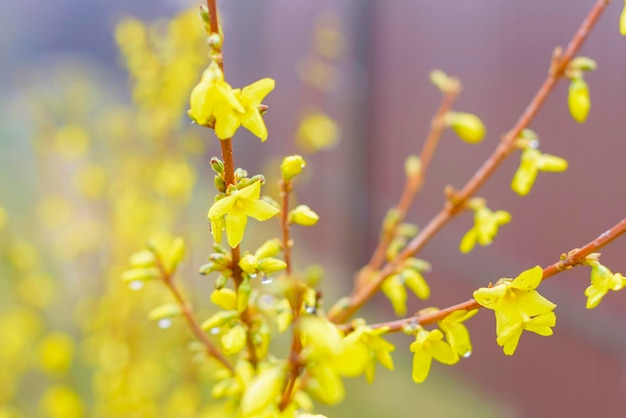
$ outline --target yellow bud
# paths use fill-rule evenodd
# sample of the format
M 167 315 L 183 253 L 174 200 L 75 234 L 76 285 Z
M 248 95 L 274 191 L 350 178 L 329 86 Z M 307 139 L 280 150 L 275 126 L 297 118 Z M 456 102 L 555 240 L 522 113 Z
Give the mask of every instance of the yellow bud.
M 581 78 L 573 79 L 569 87 L 568 102 L 570 113 L 577 122 L 582 123 L 586 120 L 591 106 L 588 87 L 587 83 Z
M 247 387 L 241 401 L 240 409 L 242 418 L 256 416 L 268 407 L 271 403 L 276 401 L 277 396 L 282 387 L 283 381 L 283 372 L 277 368 L 270 368 L 260 372 Z
M 421 160 L 418 156 L 414 155 L 409 155 L 405 161 L 405 173 L 407 178 L 413 178 L 419 175 L 421 171 L 422 167 Z
M 399 278 L 398 275 L 393 275 L 384 280 L 381 289 L 390 301 L 397 316 L 401 316 L 405 315 L 407 310 L 406 303 L 407 299 L 407 295 L 406 290 Z
M 233 319 L 238 317 L 238 312 L 234 310 L 230 310 L 228 311 L 220 311 L 216 313 L 210 317 L 201 324 L 201 328 L 206 331 L 223 326 L 229 322 Z
M 447 123 L 461 139 L 469 143 L 478 143 L 484 138 L 486 131 L 485 127 L 481 120 L 475 115 L 470 113 L 450 112 L 447 118 Z
M 626 36 L 626 0 L 624 6 L 624 7 L 620 16 L 619 25 L 620 34 L 624 36 Z
M 299 205 L 291 211 L 289 215 L 290 222 L 298 224 L 304 226 L 311 226 L 316 224 L 320 217 L 306 205 Z
M 225 310 L 235 310 L 237 305 L 237 296 L 234 290 L 227 288 L 223 288 L 221 289 L 217 289 L 212 292 L 210 299 L 213 303 Z
M 155 321 L 159 321 L 159 320 L 173 317 L 181 315 L 181 310 L 179 305 L 175 304 L 164 304 L 150 311 L 148 315 L 149 319 Z
M 411 269 L 406 269 L 402 271 L 401 276 L 403 277 L 405 285 L 412 290 L 417 297 L 423 300 L 429 299 L 430 293 L 430 289 L 426 281 L 422 275 L 418 271 Z
M 258 262 L 257 258 L 253 255 L 249 254 L 247 254 L 240 259 L 239 263 L 239 267 L 245 272 L 251 274 L 255 273 L 257 268 Z
M 150 267 L 155 265 L 156 258 L 153 252 L 146 250 L 142 250 L 132 255 L 129 260 L 129 264 L 133 267 Z
M 168 272 L 172 272 L 176 269 L 178 265 L 183 259 L 185 255 L 185 245 L 183 237 L 176 237 L 171 246 L 169 254 L 167 260 L 167 268 Z
M 221 336 L 220 341 L 225 355 L 236 354 L 244 348 L 246 344 L 246 330 L 244 326 L 240 324 L 237 324 Z
M 277 256 L 281 249 L 281 243 L 279 239 L 272 239 L 265 242 L 262 246 L 258 248 L 254 255 L 258 259 Z
M 285 269 L 287 265 L 284 261 L 269 257 L 263 259 L 259 261 L 258 268 L 259 271 L 264 273 L 269 274 Z
M 580 56 L 576 57 L 570 62 L 569 67 L 575 70 L 584 71 L 592 71 L 596 69 L 597 65 L 596 61 L 588 57 Z
M 284 158 L 281 165 L 281 170 L 282 176 L 284 180 L 289 180 L 301 173 L 306 164 L 305 160 L 299 155 L 292 155 Z
M 445 92 L 449 91 L 454 82 L 453 79 L 444 72 L 437 69 L 430 72 L 430 80 L 435 86 L 439 88 L 441 92 Z
M 121 274 L 121 280 L 125 283 L 129 283 L 135 281 L 143 281 L 157 279 L 160 275 L 159 271 L 154 267 L 145 267 L 143 268 L 134 268 L 126 271 Z

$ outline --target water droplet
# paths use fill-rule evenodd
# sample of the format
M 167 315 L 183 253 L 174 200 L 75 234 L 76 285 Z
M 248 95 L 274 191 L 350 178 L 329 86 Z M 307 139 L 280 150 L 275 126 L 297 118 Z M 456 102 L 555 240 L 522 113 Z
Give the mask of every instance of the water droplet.
M 529 143 L 529 147 L 535 149 L 539 148 L 540 142 L 537 140 L 531 140 Z
M 268 284 L 272 283 L 273 279 L 273 277 L 271 276 L 265 276 L 265 275 L 261 277 L 261 283 L 264 284 Z
M 128 285 L 131 290 L 136 291 L 137 291 L 143 288 L 144 284 L 143 281 L 137 280 L 133 281 L 131 281 Z
M 220 333 L 221 330 L 220 327 L 214 327 L 209 330 L 209 333 L 215 335 L 219 333 Z
M 257 277 L 257 273 L 250 273 L 249 276 L 252 280 L 253 279 Z
M 316 312 L 316 308 L 313 306 L 307 306 L 305 309 L 306 312 L 310 314 L 312 314 Z
M 259 306 L 261 309 L 265 309 L 269 310 L 272 306 L 274 301 L 274 297 L 273 296 L 268 294 L 265 294 L 260 296 L 258 300 Z
M 468 352 L 464 353 L 462 357 L 464 358 L 468 358 L 470 357 L 472 353 L 471 351 L 466 351 Z
M 158 327 L 162 329 L 166 329 L 170 327 L 172 323 L 172 320 L 169 318 L 162 318 L 164 319 L 160 319 L 157 323 Z

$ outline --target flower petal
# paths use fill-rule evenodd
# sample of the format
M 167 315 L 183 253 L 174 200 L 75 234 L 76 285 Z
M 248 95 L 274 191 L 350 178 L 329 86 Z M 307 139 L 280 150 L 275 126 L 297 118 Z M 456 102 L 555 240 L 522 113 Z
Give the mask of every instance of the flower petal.
M 217 219 L 227 214 L 236 201 L 236 196 L 227 196 L 215 202 L 211 207 L 208 213 L 208 217 L 212 220 Z
M 244 211 L 236 203 L 231 209 L 226 216 L 225 223 L 227 240 L 232 249 L 238 246 L 242 240 L 247 222 L 247 217 Z
M 263 78 L 243 88 L 241 94 L 240 98 L 243 103 L 247 106 L 255 107 L 259 105 L 262 101 L 275 87 L 275 80 L 268 78 Z
M 421 383 L 425 380 L 428 375 L 431 366 L 432 360 L 432 356 L 426 350 L 420 350 L 416 352 L 413 358 L 412 373 L 412 378 L 415 383 Z
M 543 275 L 543 269 L 538 265 L 534 267 L 526 270 L 519 274 L 511 283 L 511 287 L 518 289 L 525 290 L 536 289 L 542 279 Z
M 243 209 L 246 215 L 252 217 L 257 220 L 262 221 L 268 220 L 280 212 L 279 209 L 264 201 L 260 200 L 242 200 Z

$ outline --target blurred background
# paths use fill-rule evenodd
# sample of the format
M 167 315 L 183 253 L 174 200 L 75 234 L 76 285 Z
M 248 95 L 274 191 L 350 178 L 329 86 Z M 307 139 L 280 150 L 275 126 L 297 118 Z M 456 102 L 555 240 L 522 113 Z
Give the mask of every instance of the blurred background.
M 130 255 L 151 239 L 161 242 L 183 234 L 193 249 L 180 276 L 201 319 L 210 312 L 208 297 L 213 282 L 195 273 L 212 249 L 206 214 L 214 193 L 208 159 L 220 152 L 213 134 L 190 124 L 186 113 L 189 93 L 206 64 L 204 36 L 191 1 L 36 2 L 29 0 L 0 4 L 0 108 L 0 417 L 179 417 L 218 416 L 209 402 L 212 370 L 188 349 L 189 335 L 182 322 L 157 325 L 147 319 L 147 312 L 170 298 L 159 285 L 130 288 L 118 280 Z M 297 198 L 321 214 L 317 228 L 295 231 L 298 268 L 315 262 L 325 267 L 324 298 L 328 305 L 350 290 L 353 273 L 366 263 L 376 244 L 382 218 L 402 193 L 405 157 L 420 150 L 441 95 L 427 78 L 435 67 L 459 77 L 465 86 L 454 110 L 476 113 L 488 127 L 485 141 L 471 146 L 446 131 L 409 220 L 422 227 L 443 206 L 445 185 L 461 188 L 518 118 L 545 77 L 553 48 L 569 40 L 594 2 L 587 0 L 553 2 L 513 1 L 431 2 L 370 0 L 298 2 L 283 0 L 220 2 L 225 38 L 225 65 L 228 81 L 237 88 L 263 77 L 275 78 L 278 87 L 267 99 L 269 139 L 265 145 L 242 131 L 234 141 L 236 164 L 253 173 L 263 172 L 271 185 L 281 157 L 298 152 L 308 156 L 306 176 L 298 183 Z M 427 278 L 433 293 L 428 303 L 410 298 L 409 313 L 427 306 L 446 306 L 468 299 L 475 288 L 538 264 L 551 265 L 562 253 L 583 245 L 624 217 L 623 133 L 626 120 L 626 41 L 618 34 L 619 1 L 606 11 L 581 53 L 598 61 L 598 69 L 587 76 L 593 106 L 588 121 L 581 125 L 572 120 L 567 109 L 567 83 L 559 84 L 530 128 L 540 135 L 541 150 L 569 160 L 567 173 L 541 173 L 529 196 L 520 199 L 509 187 L 520 157 L 514 153 L 480 192 L 490 208 L 510 211 L 514 222 L 502 227 L 493 245 L 461 255 L 458 242 L 473 223 L 469 213 L 454 219 L 419 255 L 434 265 Z M 374 384 L 348 378 L 347 398 L 341 406 L 319 408 L 330 416 L 621 417 L 626 416 L 626 293 L 609 293 L 598 309 L 586 311 L 584 293 L 590 270 L 582 266 L 545 283 L 543 294 L 558 304 L 555 336 L 524 335 L 514 357 L 505 357 L 495 342 L 493 314 L 481 311 L 468 325 L 475 349 L 472 357 L 451 368 L 435 366 L 425 384 L 411 382 L 409 337 L 394 336 L 396 371 L 379 370 Z M 614 271 L 626 272 L 625 243 L 619 240 L 602 251 L 602 262 Z M 381 295 L 360 314 L 372 321 L 394 317 L 388 301 Z M 249 246 L 278 233 L 277 224 L 264 229 L 250 224 Z

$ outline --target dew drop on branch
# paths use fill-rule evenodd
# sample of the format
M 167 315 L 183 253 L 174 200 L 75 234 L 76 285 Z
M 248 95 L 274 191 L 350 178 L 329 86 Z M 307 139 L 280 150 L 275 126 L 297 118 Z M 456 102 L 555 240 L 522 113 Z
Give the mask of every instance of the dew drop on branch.
M 464 358 L 468 358 L 470 357 L 472 353 L 471 351 L 466 351 L 468 352 L 464 353 L 462 357 Z
M 209 330 L 210 335 L 211 334 L 214 335 L 219 334 L 221 330 L 220 331 L 220 327 L 214 327 Z

